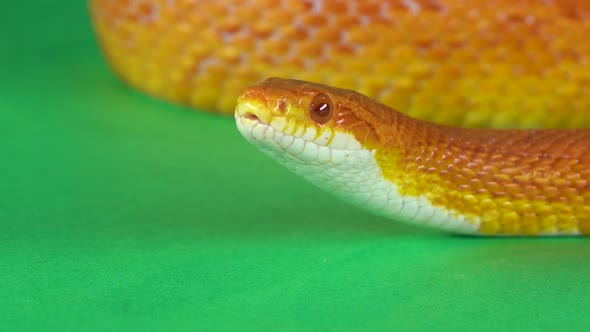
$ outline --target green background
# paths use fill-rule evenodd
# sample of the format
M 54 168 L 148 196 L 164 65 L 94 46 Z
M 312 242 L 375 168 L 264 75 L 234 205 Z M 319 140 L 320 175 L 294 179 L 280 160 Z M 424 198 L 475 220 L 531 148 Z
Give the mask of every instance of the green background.
M 546 330 L 556 328 L 582 329 L 590 325 L 590 242 L 584 239 L 479 239 L 452 236 L 399 224 L 366 213 L 325 194 L 264 156 L 239 135 L 231 118 L 195 112 L 137 93 L 119 82 L 109 70 L 95 43 L 84 1 L 58 2 L 49 1 L 5 3 L 0 28 L 0 71 L 0 330 L 104 330 L 127 329 L 164 330 L 309 330 L 426 329 L 511 329 Z

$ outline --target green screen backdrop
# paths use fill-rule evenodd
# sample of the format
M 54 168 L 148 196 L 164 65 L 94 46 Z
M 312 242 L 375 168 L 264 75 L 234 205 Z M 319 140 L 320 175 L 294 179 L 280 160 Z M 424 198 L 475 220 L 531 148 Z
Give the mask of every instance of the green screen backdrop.
M 265 331 L 470 330 L 583 330 L 590 327 L 590 242 L 585 239 L 488 239 L 459 237 L 399 224 L 366 213 L 348 205 L 310 185 L 259 152 L 238 134 L 232 118 L 191 111 L 135 92 L 116 79 L 101 56 L 90 25 L 85 1 L 9 1 L 2 5 L 0 65 L 0 330 L 77 331 L 86 330 Z

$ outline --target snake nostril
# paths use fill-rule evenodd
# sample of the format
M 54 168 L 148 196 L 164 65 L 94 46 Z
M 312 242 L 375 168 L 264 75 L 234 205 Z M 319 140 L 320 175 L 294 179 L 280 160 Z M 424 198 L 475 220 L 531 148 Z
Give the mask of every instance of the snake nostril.
M 261 122 L 259 117 L 255 114 L 249 112 L 244 115 L 244 118 L 248 120 L 257 122 Z

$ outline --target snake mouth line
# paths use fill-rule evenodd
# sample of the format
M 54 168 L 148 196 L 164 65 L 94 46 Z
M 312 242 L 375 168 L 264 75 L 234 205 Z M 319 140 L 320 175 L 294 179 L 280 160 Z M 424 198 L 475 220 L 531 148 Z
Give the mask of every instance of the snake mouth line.
M 316 142 L 308 141 L 296 136 L 288 134 L 275 128 L 270 124 L 261 121 L 259 117 L 252 113 L 247 113 L 247 114 L 236 116 L 236 121 L 239 129 L 243 136 L 249 140 L 258 142 L 259 144 L 273 142 L 277 148 L 284 151 L 291 147 L 291 146 L 295 140 L 300 140 L 304 142 L 304 144 L 315 144 L 319 146 Z M 290 141 L 290 144 L 282 143 L 285 141 Z
M 326 149 L 333 152 L 343 153 L 355 151 L 367 150 L 352 138 L 345 138 L 348 143 L 346 148 L 336 147 L 331 144 L 326 145 L 316 140 L 308 139 L 299 135 L 294 135 L 274 127 L 272 124 L 264 122 L 256 115 L 252 113 L 239 114 L 235 115 L 237 126 L 242 135 L 249 140 L 256 142 L 260 144 L 273 142 L 275 146 L 272 148 L 277 148 L 290 154 L 297 154 L 305 149 L 305 146 L 314 146 L 318 149 Z M 332 132 L 331 137 L 327 140 L 333 143 L 337 140 L 348 134 Z M 297 146 L 297 149 L 290 149 L 293 145 Z
M 259 117 L 256 114 L 249 112 L 242 116 L 243 118 L 253 122 L 262 123 L 262 122 Z

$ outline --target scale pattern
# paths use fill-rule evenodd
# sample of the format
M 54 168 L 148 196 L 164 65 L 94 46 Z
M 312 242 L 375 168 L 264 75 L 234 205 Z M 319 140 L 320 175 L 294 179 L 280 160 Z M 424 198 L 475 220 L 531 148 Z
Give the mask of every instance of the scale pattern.
M 247 0 L 243 1 L 169 0 L 90 0 L 89 5 L 95 29 L 105 54 L 115 72 L 132 86 L 158 97 L 197 108 L 229 114 L 234 110 L 236 98 L 248 86 L 270 76 L 297 78 L 355 90 L 415 117 L 440 123 L 474 127 L 590 127 L 590 44 L 586 41 L 590 33 L 590 2 L 583 0 L 330 0 Z

